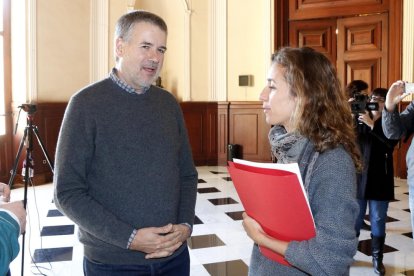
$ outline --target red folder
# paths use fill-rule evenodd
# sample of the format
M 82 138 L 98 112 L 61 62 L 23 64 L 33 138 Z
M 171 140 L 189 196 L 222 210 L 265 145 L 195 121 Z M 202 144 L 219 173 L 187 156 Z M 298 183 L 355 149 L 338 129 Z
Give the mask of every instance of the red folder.
M 316 235 L 314 222 L 307 198 L 304 191 L 298 166 L 297 164 L 283 164 L 261 163 L 251 162 L 243 160 L 233 159 L 234 162 L 229 162 L 228 170 L 232 180 L 246 213 L 257 221 L 262 227 L 267 234 L 276 239 L 286 241 L 297 241 L 308 240 Z M 291 266 L 280 254 L 261 246 L 260 249 L 264 256 L 285 265 Z M 285 166 L 287 170 L 283 169 Z

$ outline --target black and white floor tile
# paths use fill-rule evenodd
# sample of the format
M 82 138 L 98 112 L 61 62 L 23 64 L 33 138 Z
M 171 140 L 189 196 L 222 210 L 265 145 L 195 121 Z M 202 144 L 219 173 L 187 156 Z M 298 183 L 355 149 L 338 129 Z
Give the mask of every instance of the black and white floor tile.
M 247 275 L 250 254 L 253 243 L 246 235 L 241 224 L 243 208 L 225 167 L 221 166 L 197 167 L 199 173 L 198 194 L 196 206 L 196 216 L 193 234 L 189 241 L 192 276 L 240 276 Z M 10 266 L 12 275 L 20 275 L 23 266 L 24 275 L 53 275 L 64 276 L 83 275 L 82 268 L 83 249 L 76 236 L 77 226 L 57 210 L 53 202 L 53 184 L 46 184 L 28 188 L 28 202 L 29 220 L 25 237 L 25 248 Z M 414 276 L 414 244 L 411 233 L 407 186 L 405 180 L 396 179 L 396 200 L 390 203 L 387 224 L 387 233 L 384 260 L 388 275 L 409 275 Z M 372 269 L 370 249 L 370 233 L 362 230 L 358 251 L 355 257 L 355 262 L 351 269 L 351 275 L 375 275 Z M 17 188 L 12 191 L 12 200 L 23 199 L 24 188 Z M 22 252 L 24 256 L 22 266 Z

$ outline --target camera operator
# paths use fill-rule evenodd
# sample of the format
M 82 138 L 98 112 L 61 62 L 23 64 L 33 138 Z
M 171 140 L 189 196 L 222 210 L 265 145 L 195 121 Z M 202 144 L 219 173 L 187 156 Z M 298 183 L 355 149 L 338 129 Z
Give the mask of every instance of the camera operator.
M 365 126 L 367 131 L 362 133 L 358 133 L 361 149 L 363 153 L 365 162 L 361 180 L 358 184 L 358 201 L 360 205 L 360 213 L 356 225 L 357 236 L 359 235 L 363 222 L 367 205 L 369 205 L 369 217 L 371 224 L 371 243 L 374 272 L 380 275 L 385 275 L 385 268 L 382 262 L 383 258 L 383 250 L 386 233 L 385 233 L 387 213 L 389 201 L 394 199 L 393 150 L 398 141 L 386 138 L 383 131 L 381 114 L 385 104 L 385 98 L 387 93 L 387 89 L 381 88 L 376 88 L 372 92 L 367 105 L 368 109 L 358 115 L 358 122 Z M 376 103 L 378 108 L 372 109 L 371 103 Z
M 370 147 L 363 146 L 370 143 L 367 140 L 366 142 L 367 136 L 363 134 L 368 134 L 371 130 L 367 125 L 360 121 L 358 119 L 361 113 L 366 113 L 366 104 L 368 97 L 368 85 L 365 81 L 359 80 L 353 80 L 348 84 L 346 88 L 346 92 L 348 96 L 351 109 L 354 119 L 354 123 L 357 134 L 357 142 L 359 146 L 364 165 L 363 172 L 357 175 L 357 185 L 358 189 L 362 186 L 365 187 L 366 183 L 367 168 L 366 164 L 368 163 L 369 153 Z M 365 229 L 363 230 L 371 231 L 370 226 L 363 220 L 360 228 Z M 366 208 L 360 211 L 366 213 Z M 358 195 L 364 193 L 358 191 Z

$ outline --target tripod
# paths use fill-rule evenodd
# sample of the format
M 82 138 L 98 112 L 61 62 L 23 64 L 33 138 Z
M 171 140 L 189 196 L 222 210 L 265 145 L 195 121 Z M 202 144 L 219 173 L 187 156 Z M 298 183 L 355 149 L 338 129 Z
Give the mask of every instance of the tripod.
M 33 146 L 33 134 L 35 135 L 42 151 L 53 174 L 54 171 L 54 166 L 51 160 L 39 135 L 39 132 L 37 126 L 33 124 L 34 114 L 36 111 L 36 105 L 30 104 L 22 104 L 19 108 L 27 113 L 27 118 L 26 120 L 27 124 L 24 131 L 24 134 L 21 140 L 11 173 L 11 177 L 8 184 L 11 189 L 17 172 L 18 165 L 26 139 L 27 139 L 26 148 L 26 157 L 25 162 L 26 166 L 23 168 L 24 176 L 24 194 L 23 205 L 26 210 L 27 204 L 27 191 L 30 179 L 32 177 L 31 166 Z M 24 260 L 25 238 L 25 233 L 22 233 L 22 247 L 21 275 L 24 276 Z

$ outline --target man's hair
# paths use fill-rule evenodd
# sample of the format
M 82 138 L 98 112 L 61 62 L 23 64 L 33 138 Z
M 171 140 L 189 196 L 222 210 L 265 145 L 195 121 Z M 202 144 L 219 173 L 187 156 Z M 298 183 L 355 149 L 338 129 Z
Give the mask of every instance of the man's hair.
M 285 80 L 288 84 L 291 95 L 296 97 L 297 103 L 296 108 L 292 115 L 293 130 L 298 132 L 312 141 L 318 151 L 322 151 L 342 145 L 350 154 L 358 170 L 361 170 L 362 165 L 356 139 L 351 111 L 348 100 L 342 90 L 335 68 L 326 56 L 308 47 L 298 48 L 284 47 L 272 55 L 272 65 L 280 65 L 284 70 L 284 76 Z
M 125 14 L 119 18 L 116 24 L 115 28 L 115 32 L 114 39 L 121 38 L 126 41 L 128 41 L 131 30 L 135 23 L 144 22 L 150 23 L 159 27 L 163 31 L 167 34 L 168 30 L 167 26 L 165 22 L 162 18 L 157 15 L 147 11 L 141 10 L 136 10 Z
M 348 84 L 346 88 L 346 92 L 349 98 L 352 98 L 355 94 L 359 93 L 364 90 L 368 89 L 368 85 L 365 81 L 361 80 L 353 80 Z
M 384 88 L 375 88 L 371 93 L 371 95 L 376 96 L 377 96 L 381 97 L 386 98 L 386 93 L 387 95 L 388 90 Z

